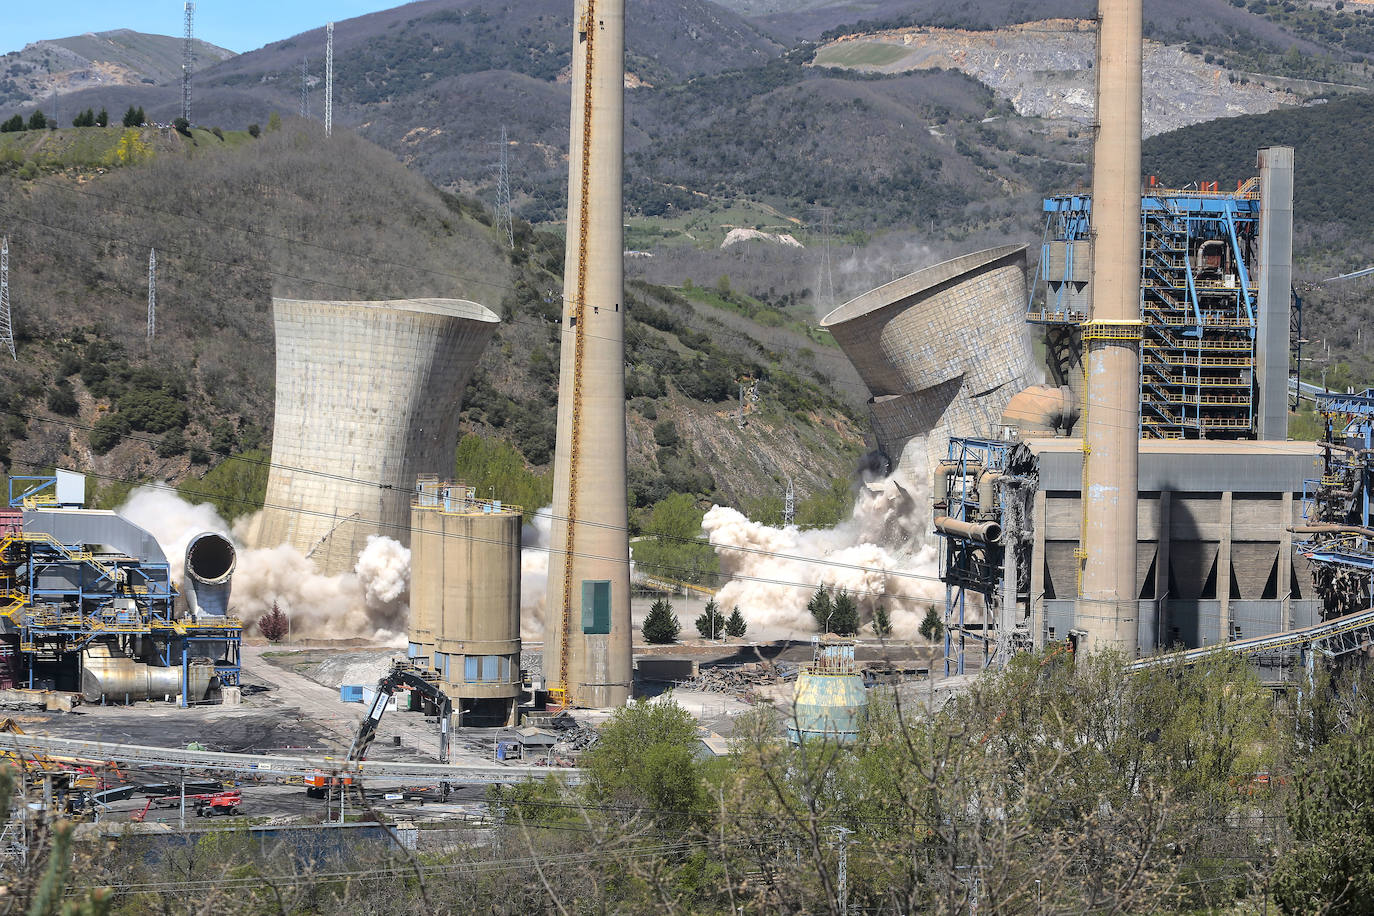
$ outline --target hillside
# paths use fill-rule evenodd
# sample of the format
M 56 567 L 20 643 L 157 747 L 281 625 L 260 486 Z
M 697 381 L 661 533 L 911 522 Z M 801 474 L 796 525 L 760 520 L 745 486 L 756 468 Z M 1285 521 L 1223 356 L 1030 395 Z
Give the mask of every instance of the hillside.
M 439 192 L 387 153 L 344 130 L 327 142 L 312 124 L 290 122 L 255 139 L 248 134 L 93 128 L 11 134 L 0 140 L 0 222 L 10 233 L 14 314 L 20 361 L 0 360 L 0 456 L 20 472 L 54 465 L 91 470 L 103 483 L 108 503 L 136 479 L 190 480 L 234 453 L 270 448 L 273 362 L 271 296 L 364 299 L 455 295 L 487 303 L 505 319 L 465 394 L 464 430 L 511 444 L 536 480 L 553 455 L 554 406 L 547 393 L 556 379 L 563 241 L 521 225 L 516 251 L 507 253 L 480 205 Z M 742 503 L 772 495 L 783 475 L 793 476 L 803 496 L 828 493 L 833 478 L 847 479 L 863 445 L 848 404 L 812 366 L 804 340 L 763 336 L 764 325 L 723 325 L 712 305 L 697 307 L 671 290 L 638 283 L 627 291 L 631 482 L 637 505 L 646 508 L 675 492 Z M 739 374 L 762 378 L 765 397 L 741 430 L 734 415 Z M 157 334 L 151 348 L 146 343 L 146 264 L 153 246 L 159 262 Z M 228 464 L 191 490 L 216 492 L 234 471 Z
M 98 87 L 154 85 L 180 79 L 183 59 L 183 39 L 175 37 L 142 33 L 125 28 L 32 43 L 17 51 L 10 51 L 0 56 L 0 110 L 17 107 L 26 103 L 53 104 L 52 97 Z M 197 72 L 231 58 L 234 53 L 197 39 L 193 45 L 193 66 Z M 63 113 L 74 109 L 59 101 Z

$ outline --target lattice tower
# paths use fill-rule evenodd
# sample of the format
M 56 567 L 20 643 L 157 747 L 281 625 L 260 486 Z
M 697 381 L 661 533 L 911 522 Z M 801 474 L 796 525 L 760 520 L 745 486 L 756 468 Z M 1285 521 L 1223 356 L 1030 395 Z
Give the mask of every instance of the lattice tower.
M 184 33 L 183 56 L 182 93 L 182 116 L 190 125 L 192 113 L 192 95 L 191 84 L 193 64 L 193 19 L 195 6 L 194 2 L 184 2 Z
M 333 56 L 334 22 L 328 22 L 326 29 L 325 97 L 324 120 L 326 138 L 332 135 L 333 80 Z

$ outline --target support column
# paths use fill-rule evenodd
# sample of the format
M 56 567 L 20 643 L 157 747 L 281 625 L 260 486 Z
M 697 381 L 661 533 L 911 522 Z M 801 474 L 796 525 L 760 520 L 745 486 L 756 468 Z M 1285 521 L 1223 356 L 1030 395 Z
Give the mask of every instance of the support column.
M 1166 650 L 1172 646 L 1171 621 L 1168 611 L 1169 565 L 1171 561 L 1171 491 L 1161 491 L 1159 501 L 1158 536 L 1155 570 L 1154 592 L 1156 609 L 1155 616 L 1155 650 Z
M 1258 151 L 1261 203 L 1258 245 L 1259 264 L 1257 298 L 1256 374 L 1259 390 L 1259 402 L 1256 406 L 1256 428 L 1260 439 L 1286 440 L 1288 427 L 1288 399 L 1287 386 L 1290 368 L 1289 338 L 1291 309 L 1294 171 L 1293 148 L 1271 147 Z
M 1046 645 L 1047 626 L 1045 608 L 1045 566 L 1046 562 L 1047 494 L 1038 488 L 1034 496 L 1033 525 L 1033 541 L 1031 554 L 1030 587 L 1029 601 L 1030 625 L 1034 649 L 1041 649 Z
M 1080 548 L 1084 563 L 1075 615 L 1076 626 L 1085 632 L 1088 650 L 1112 649 L 1134 658 L 1138 649 L 1137 529 L 1138 493 L 1141 216 L 1140 174 L 1142 103 L 1143 0 L 1099 0 L 1096 132 L 1093 155 L 1091 320 L 1084 325 L 1086 391 L 1083 498 L 1085 502 Z
M 1281 599 L 1282 629 L 1293 629 L 1297 626 L 1293 611 L 1291 586 L 1293 573 L 1293 538 L 1289 527 L 1297 522 L 1294 518 L 1293 493 L 1284 491 L 1281 499 L 1283 524 L 1280 529 L 1279 540 L 1277 592 Z
M 1219 601 L 1219 621 L 1218 644 L 1223 645 L 1231 641 L 1230 585 L 1232 573 L 1232 531 L 1233 493 L 1225 490 L 1222 494 L 1219 522 L 1221 526 L 1217 564 L 1217 594 Z

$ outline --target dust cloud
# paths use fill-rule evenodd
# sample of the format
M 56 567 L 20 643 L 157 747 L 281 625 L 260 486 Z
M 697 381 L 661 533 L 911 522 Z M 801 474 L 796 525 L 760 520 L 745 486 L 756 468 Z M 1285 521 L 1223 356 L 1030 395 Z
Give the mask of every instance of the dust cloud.
M 363 638 L 392 645 L 404 645 L 408 605 L 410 551 L 392 538 L 372 536 L 359 556 L 354 572 L 330 576 L 320 575 L 306 557 L 292 547 L 248 548 L 243 546 L 252 519 L 242 519 L 231 528 L 209 503 L 192 504 L 183 499 L 166 484 L 136 488 L 117 513 L 152 534 L 167 555 L 174 583 L 181 588 L 186 546 L 202 532 L 215 532 L 231 540 L 237 552 L 237 566 L 232 580 L 231 611 L 244 621 L 246 630 L 275 603 L 291 618 L 293 636 L 324 638 Z
M 863 620 L 870 621 L 874 609 L 880 602 L 888 612 L 896 639 L 915 639 L 927 608 L 943 602 L 943 586 L 938 580 L 938 550 L 923 521 L 928 504 L 927 487 L 900 475 L 880 476 L 873 470 L 862 473 L 851 517 L 833 528 L 803 530 L 794 525 L 781 528 L 755 523 L 733 508 L 714 505 L 703 518 L 703 528 L 716 550 L 725 584 L 715 597 L 724 610 L 738 605 L 753 634 L 774 638 L 805 635 L 816 631 L 806 606 L 819 585 L 847 590 L 858 602 Z
M 551 536 L 552 506 L 546 506 L 536 511 L 530 523 L 523 526 L 521 538 L 521 635 L 524 640 L 543 641 Z

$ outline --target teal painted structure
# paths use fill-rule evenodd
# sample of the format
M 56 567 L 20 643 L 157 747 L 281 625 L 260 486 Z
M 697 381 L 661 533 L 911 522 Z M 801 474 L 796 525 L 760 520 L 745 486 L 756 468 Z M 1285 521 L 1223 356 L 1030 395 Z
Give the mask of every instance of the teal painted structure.
M 814 644 L 814 660 L 799 673 L 794 696 L 794 714 L 788 725 L 788 739 L 795 744 L 804 740 L 823 740 L 849 744 L 856 740 L 867 698 L 866 690 L 854 659 L 854 643 L 820 644 L 818 637 Z

